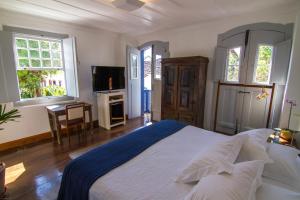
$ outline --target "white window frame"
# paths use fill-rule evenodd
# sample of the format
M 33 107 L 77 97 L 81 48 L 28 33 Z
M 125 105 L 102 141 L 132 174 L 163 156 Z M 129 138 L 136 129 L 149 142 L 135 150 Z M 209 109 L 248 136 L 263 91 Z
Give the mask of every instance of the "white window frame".
M 25 70 L 23 69 L 32 70 L 51 70 L 60 69 L 64 70 L 64 61 L 63 48 L 63 44 L 61 39 L 59 39 L 44 37 L 30 35 L 20 34 L 14 34 L 13 40 L 14 44 L 14 50 L 16 66 L 17 70 Z M 38 49 L 34 48 L 30 48 L 28 42 L 29 39 L 36 40 L 42 40 L 50 42 L 59 42 L 61 46 L 61 61 L 62 66 L 60 67 L 52 67 L 53 65 L 53 60 L 59 60 L 57 59 L 53 59 L 52 56 L 52 51 L 51 47 L 49 47 L 50 57 L 49 59 L 43 59 L 41 54 L 43 50 L 41 49 L 40 44 Z M 19 58 L 22 59 L 22 57 L 18 57 L 18 53 L 17 50 L 19 49 L 23 49 L 28 50 L 28 57 L 26 58 L 24 56 L 24 59 L 29 59 L 30 60 L 29 65 L 31 66 L 27 67 L 20 67 L 19 64 Z M 41 66 L 41 67 L 32 67 L 31 64 L 31 59 L 30 50 L 38 50 L 40 54 L 39 58 L 32 58 L 36 60 L 40 60 Z M 16 39 L 25 39 L 27 43 L 28 48 L 20 48 L 16 46 Z M 51 67 L 42 67 L 42 59 L 43 60 L 50 60 L 51 64 Z
M 271 75 L 273 63 L 274 55 L 274 45 L 265 43 L 259 43 L 257 46 L 256 50 L 256 54 L 255 59 L 253 75 L 252 82 L 256 84 L 262 84 L 260 85 L 270 84 Z M 261 46 L 270 46 L 272 49 L 271 61 L 270 66 L 268 78 L 268 81 L 266 82 L 257 82 L 256 79 L 256 72 L 258 65 L 259 51 L 259 47 Z
M 15 66 L 17 71 L 20 70 L 63 70 L 64 72 L 65 85 L 67 88 L 65 67 L 64 54 L 63 40 L 61 39 L 47 37 L 43 37 L 34 35 L 16 33 L 14 34 L 13 35 L 13 47 L 16 66 Z M 39 48 L 38 48 L 40 54 L 39 58 L 41 66 L 41 67 L 32 67 L 31 64 L 31 59 L 30 50 L 36 50 L 38 49 L 31 48 L 29 47 L 28 40 L 31 40 L 29 39 L 36 40 L 42 40 L 51 42 L 56 41 L 54 42 L 59 42 L 61 46 L 61 58 L 62 66 L 60 67 L 53 67 L 52 53 L 51 45 L 49 48 L 50 55 L 51 67 L 42 67 L 42 55 L 41 54 L 42 50 L 39 42 Z M 38 101 L 45 99 L 49 100 L 50 99 L 55 101 L 55 99 L 60 100 L 70 100 L 70 98 L 65 98 L 69 96 L 68 95 L 68 94 L 61 96 L 46 96 L 31 98 L 22 99 L 21 97 L 21 93 L 19 91 L 19 94 L 21 102 L 16 102 L 16 104 L 25 105 L 30 104 L 28 105 L 34 104 L 38 104 Z M 29 67 L 20 67 L 19 64 L 19 59 L 17 49 L 24 49 L 28 50 L 28 57 L 23 59 L 28 59 L 29 61 Z M 24 39 L 27 41 L 27 47 L 29 48 L 17 48 L 16 43 L 16 39 L 19 39 L 17 38 Z M 17 80 L 18 88 L 19 90 L 19 80 L 17 75 Z M 49 59 L 45 59 L 43 60 L 47 60 Z
M 230 83 L 239 83 L 240 81 L 240 77 L 241 65 L 242 49 L 244 47 L 240 46 L 234 46 L 236 47 L 232 47 L 227 49 L 226 60 L 225 74 L 224 81 Z M 229 63 L 229 54 L 231 49 L 235 49 L 236 48 L 240 48 L 240 49 L 239 65 L 238 80 L 236 81 L 227 80 L 228 71 Z

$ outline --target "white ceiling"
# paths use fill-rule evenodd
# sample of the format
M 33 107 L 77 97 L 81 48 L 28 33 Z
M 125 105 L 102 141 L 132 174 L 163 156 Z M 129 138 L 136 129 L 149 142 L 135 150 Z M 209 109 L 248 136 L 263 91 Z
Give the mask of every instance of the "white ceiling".
M 189 25 L 196 23 L 225 17 L 254 12 L 287 6 L 291 7 L 300 2 L 297 0 L 143 0 L 146 4 L 141 8 L 132 12 L 127 12 L 113 7 L 110 0 L 0 0 L 0 8 L 32 15 L 44 17 L 91 27 L 105 29 L 116 32 L 125 33 L 132 35 L 138 35 L 164 29 Z

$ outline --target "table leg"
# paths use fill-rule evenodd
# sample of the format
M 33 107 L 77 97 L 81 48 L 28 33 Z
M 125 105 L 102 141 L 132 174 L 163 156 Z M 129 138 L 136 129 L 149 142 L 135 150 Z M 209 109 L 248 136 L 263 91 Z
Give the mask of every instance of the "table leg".
M 90 107 L 89 111 L 89 115 L 90 127 L 90 133 L 94 133 L 92 132 L 93 126 L 92 114 L 92 110 Z
M 49 113 L 48 112 L 48 116 L 50 128 L 52 138 L 56 137 L 55 136 L 55 131 L 54 124 L 53 115 Z
M 61 144 L 61 127 L 58 116 L 55 116 L 56 131 L 57 135 L 57 140 L 58 144 Z

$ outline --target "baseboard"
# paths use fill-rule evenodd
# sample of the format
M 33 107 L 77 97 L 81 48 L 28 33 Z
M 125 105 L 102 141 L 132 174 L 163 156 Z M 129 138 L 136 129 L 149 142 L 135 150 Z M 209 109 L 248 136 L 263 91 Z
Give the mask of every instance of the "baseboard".
M 26 145 L 37 143 L 42 141 L 52 139 L 51 132 L 49 132 L 51 131 L 47 132 L 31 136 L 4 143 L 0 144 L 0 152 L 18 148 L 22 147 Z M 96 120 L 97 121 L 93 121 L 93 128 L 95 128 L 99 127 L 98 125 L 98 121 Z M 62 135 L 65 135 L 66 133 L 65 129 L 62 130 Z M 88 127 L 89 129 L 89 126 Z
M 28 145 L 34 143 L 40 142 L 40 141 L 52 138 L 50 132 L 45 132 L 40 134 L 31 136 L 24 138 L 22 138 L 17 140 L 11 141 L 4 143 L 0 144 L 0 151 L 4 151 L 21 147 L 25 145 Z

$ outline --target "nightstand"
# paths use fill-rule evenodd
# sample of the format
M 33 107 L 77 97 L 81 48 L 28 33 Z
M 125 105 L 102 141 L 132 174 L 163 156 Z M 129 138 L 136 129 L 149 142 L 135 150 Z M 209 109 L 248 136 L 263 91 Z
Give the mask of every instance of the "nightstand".
M 283 138 L 276 134 L 276 132 L 275 132 L 271 134 L 267 140 L 267 142 L 272 143 L 280 144 L 282 145 L 289 146 L 295 148 L 297 148 L 298 150 L 297 144 L 295 139 L 291 140 L 287 140 Z

